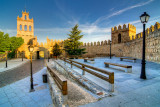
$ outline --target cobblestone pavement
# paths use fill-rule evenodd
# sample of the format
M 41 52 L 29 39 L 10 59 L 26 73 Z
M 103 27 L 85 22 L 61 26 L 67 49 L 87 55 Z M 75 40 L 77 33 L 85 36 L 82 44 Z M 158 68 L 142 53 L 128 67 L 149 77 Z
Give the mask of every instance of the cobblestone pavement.
M 2 87 L 6 85 L 10 84 L 14 82 L 22 79 L 28 76 L 30 76 L 30 62 L 28 62 L 20 66 L 4 72 L 0 73 L 0 87 Z M 33 60 L 32 66 L 33 72 L 34 73 L 38 72 L 38 71 L 44 67 L 44 60 L 42 59 L 38 59 L 40 60 Z

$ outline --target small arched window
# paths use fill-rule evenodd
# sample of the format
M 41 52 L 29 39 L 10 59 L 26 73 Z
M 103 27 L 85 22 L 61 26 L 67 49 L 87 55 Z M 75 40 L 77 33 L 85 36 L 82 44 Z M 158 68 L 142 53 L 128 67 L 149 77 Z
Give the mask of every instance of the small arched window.
M 22 25 L 20 25 L 20 30 L 22 30 Z
M 27 20 L 27 16 L 25 14 L 25 20 Z
M 32 31 L 32 27 L 30 25 L 29 27 L 29 31 Z
M 25 25 L 24 28 L 25 31 L 27 31 L 27 25 Z
M 121 34 L 119 34 L 118 37 L 118 43 L 121 43 Z

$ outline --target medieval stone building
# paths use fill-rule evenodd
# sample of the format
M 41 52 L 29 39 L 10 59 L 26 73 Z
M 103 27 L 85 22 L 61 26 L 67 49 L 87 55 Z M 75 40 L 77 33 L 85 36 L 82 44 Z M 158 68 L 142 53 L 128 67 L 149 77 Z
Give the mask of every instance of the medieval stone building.
M 27 58 L 30 58 L 30 53 L 28 48 L 29 46 L 29 42 L 32 38 L 33 40 L 33 44 L 34 48 L 33 57 L 34 59 L 45 58 L 51 57 L 53 53 L 52 54 L 52 49 L 55 43 L 59 43 L 58 44 L 62 42 L 63 41 L 57 40 L 59 41 L 53 40 L 55 41 L 49 39 L 47 35 L 47 43 L 42 44 L 44 43 L 39 44 L 37 41 L 37 36 L 34 35 L 34 22 L 33 17 L 31 20 L 29 17 L 29 12 L 24 11 L 24 13 L 22 10 L 22 17 L 17 16 L 17 37 L 22 37 L 24 40 L 24 44 L 19 47 L 17 51 L 17 57 L 22 57 L 22 55 L 23 55 Z M 22 53 L 23 51 L 23 54 Z

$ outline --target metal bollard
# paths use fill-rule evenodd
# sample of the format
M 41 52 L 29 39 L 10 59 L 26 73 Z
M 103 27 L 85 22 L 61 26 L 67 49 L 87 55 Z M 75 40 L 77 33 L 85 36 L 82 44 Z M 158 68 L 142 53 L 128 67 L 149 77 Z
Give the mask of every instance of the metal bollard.
M 85 75 L 85 71 L 83 70 L 82 73 L 82 75 Z M 85 68 L 83 64 L 82 67 L 82 69 L 84 69 Z
M 47 74 L 43 74 L 43 83 L 47 83 Z

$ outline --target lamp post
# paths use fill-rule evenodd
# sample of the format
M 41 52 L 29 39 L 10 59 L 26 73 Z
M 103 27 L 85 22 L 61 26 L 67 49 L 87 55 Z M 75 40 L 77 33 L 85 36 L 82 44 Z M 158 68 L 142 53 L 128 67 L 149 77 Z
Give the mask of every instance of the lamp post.
M 48 52 L 48 63 L 49 61 L 49 50 Z
M 7 69 L 7 64 L 8 66 L 7 61 L 8 51 L 5 52 L 6 56 L 6 67 Z
M 23 60 L 23 50 L 22 52 L 22 62 Z
M 142 60 L 141 65 L 142 63 L 141 72 L 140 78 L 142 79 L 146 79 L 145 68 L 145 63 L 146 65 L 145 60 L 145 25 L 148 21 L 150 16 L 145 12 L 140 16 L 141 23 L 143 23 L 143 41 L 142 54 Z
M 33 80 L 32 67 L 32 55 L 34 48 L 31 44 L 28 48 L 30 53 L 30 58 L 31 58 L 30 62 L 31 66 L 30 65 L 31 73 L 30 83 L 31 82 L 30 88 L 30 92 L 31 92 L 35 91 L 33 85 Z
M 111 45 L 112 41 L 110 41 L 110 60 L 111 58 Z

